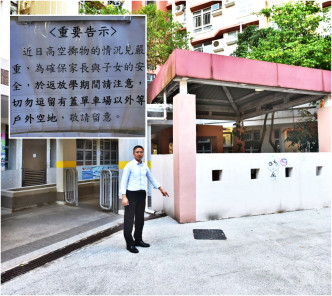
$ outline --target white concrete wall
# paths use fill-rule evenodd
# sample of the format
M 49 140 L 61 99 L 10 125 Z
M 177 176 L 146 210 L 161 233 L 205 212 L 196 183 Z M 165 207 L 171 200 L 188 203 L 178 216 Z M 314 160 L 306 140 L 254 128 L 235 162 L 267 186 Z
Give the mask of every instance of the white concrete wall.
M 248 154 L 197 154 L 196 211 L 196 221 L 205 221 L 215 219 L 282 212 L 330 206 L 331 200 L 331 153 L 264 153 L 258 154 L 254 153 Z M 170 198 L 163 198 L 158 190 L 152 190 L 152 210 L 164 210 L 169 216 L 174 217 L 173 156 L 174 155 L 152 155 L 152 173 L 156 178 L 169 193 Z M 276 160 L 279 164 L 278 168 L 275 172 L 277 178 L 271 178 L 272 172 L 267 164 L 272 160 Z M 222 170 L 220 181 L 212 181 L 212 170 Z M 251 179 L 251 169 L 259 169 L 257 179 Z M 283 166 L 279 163 L 281 159 L 287 159 L 287 165 Z M 292 168 L 290 176 L 286 177 L 286 168 Z M 316 167 L 321 167 L 320 175 L 316 175 Z
M 56 183 L 56 173 L 57 169 L 55 168 L 47 168 L 47 182 L 45 183 L 49 184 Z
M 6 171 L 1 171 L 1 189 L 15 188 L 22 187 L 21 180 L 21 170 L 4 170 Z
M 161 185 L 168 193 L 170 197 L 163 197 L 159 190 L 152 189 L 152 209 L 157 211 L 164 210 L 166 214 L 174 218 L 174 187 L 173 182 L 174 184 L 173 177 L 173 154 L 167 155 L 151 155 L 152 170 L 151 170 L 153 175 L 158 181 Z
M 264 153 L 260 154 L 197 154 L 197 182 L 196 186 L 197 194 L 197 208 L 196 217 L 197 221 L 204 221 L 213 219 L 272 213 L 329 206 L 331 201 L 331 153 L 299 153 L 295 154 L 285 153 Z M 293 167 L 291 177 L 285 178 L 285 167 L 279 165 L 275 179 L 270 178 L 272 173 L 268 168 L 268 163 L 273 157 L 280 165 L 280 159 L 287 159 L 287 167 Z M 212 170 L 222 170 L 221 181 L 212 181 Z M 251 169 L 259 169 L 258 179 L 251 179 Z M 321 174 L 316 176 L 316 166 L 321 166 Z

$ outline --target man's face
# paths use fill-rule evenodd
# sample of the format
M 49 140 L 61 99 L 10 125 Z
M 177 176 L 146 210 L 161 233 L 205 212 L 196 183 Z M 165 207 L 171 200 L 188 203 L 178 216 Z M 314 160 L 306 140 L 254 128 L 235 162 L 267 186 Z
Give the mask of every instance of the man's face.
M 134 151 L 133 155 L 136 161 L 140 163 L 141 163 L 142 159 L 144 155 L 144 150 L 141 148 L 136 148 Z

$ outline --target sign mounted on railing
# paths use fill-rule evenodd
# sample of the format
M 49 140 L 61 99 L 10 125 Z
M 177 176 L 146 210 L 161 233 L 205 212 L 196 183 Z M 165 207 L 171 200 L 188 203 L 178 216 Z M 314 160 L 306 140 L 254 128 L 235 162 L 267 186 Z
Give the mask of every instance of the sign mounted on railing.
M 146 57 L 145 16 L 127 16 L 51 17 L 41 17 L 11 18 L 10 115 L 10 135 L 16 137 L 32 136 L 57 137 L 92 137 L 105 136 L 110 137 L 127 136 L 145 136 L 146 72 Z

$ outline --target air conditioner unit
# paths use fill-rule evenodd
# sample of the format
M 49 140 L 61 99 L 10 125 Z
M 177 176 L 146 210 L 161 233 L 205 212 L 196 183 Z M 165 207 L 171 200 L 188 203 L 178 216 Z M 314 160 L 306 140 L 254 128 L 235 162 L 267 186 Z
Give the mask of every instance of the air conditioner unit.
M 224 51 L 224 43 L 222 41 L 224 40 L 220 39 L 218 40 L 214 40 L 212 43 L 213 50 L 215 53 L 218 52 Z
M 175 9 L 175 15 L 180 15 L 184 13 L 184 6 L 182 3 L 181 5 L 177 5 Z
M 233 0 L 225 0 L 225 7 L 229 7 L 235 5 L 235 1 Z

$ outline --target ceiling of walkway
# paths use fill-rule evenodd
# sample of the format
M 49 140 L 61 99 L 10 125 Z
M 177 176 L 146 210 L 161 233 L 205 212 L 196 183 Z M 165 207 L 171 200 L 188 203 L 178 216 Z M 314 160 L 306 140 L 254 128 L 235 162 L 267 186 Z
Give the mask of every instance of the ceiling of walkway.
M 226 120 L 247 119 L 275 111 L 287 110 L 292 107 L 307 103 L 323 98 L 331 92 L 331 72 L 321 70 L 264 62 L 231 57 L 180 50 L 176 50 L 163 66 L 157 76 L 148 89 L 148 103 L 163 103 L 163 95 L 166 90 L 167 104 L 172 104 L 174 96 L 180 92 L 180 80 L 185 79 L 187 83 L 187 93 L 196 95 L 196 119 L 209 119 Z

